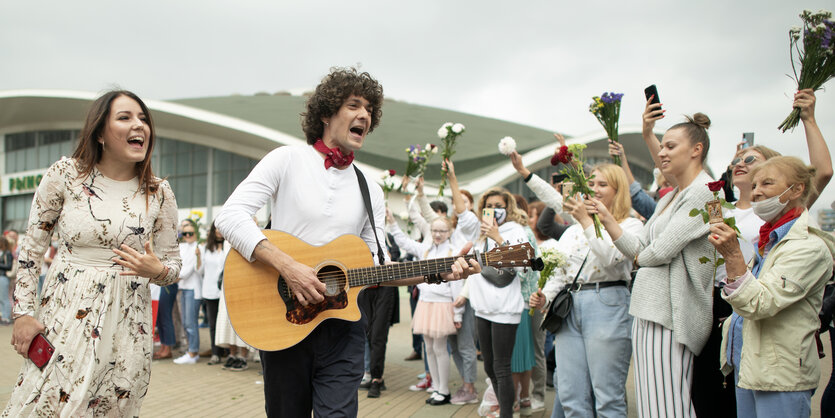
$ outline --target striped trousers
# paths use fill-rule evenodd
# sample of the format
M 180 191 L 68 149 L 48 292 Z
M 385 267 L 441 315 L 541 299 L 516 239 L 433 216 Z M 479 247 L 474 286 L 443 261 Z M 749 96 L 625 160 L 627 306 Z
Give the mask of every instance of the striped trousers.
M 633 323 L 632 338 L 635 368 L 635 381 L 638 416 L 642 418 L 669 417 L 697 417 L 691 400 L 691 387 L 693 380 L 693 372 L 694 354 L 683 345 L 676 342 L 672 331 L 656 323 L 636 318 Z

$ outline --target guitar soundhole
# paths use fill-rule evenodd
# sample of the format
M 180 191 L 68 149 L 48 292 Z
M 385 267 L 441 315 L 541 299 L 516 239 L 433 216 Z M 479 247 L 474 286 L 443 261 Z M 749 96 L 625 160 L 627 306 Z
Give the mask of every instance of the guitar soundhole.
M 318 271 L 317 275 L 319 278 L 326 286 L 325 296 L 336 296 L 345 288 L 346 280 L 344 272 L 339 268 L 335 266 L 325 266 Z
M 335 309 L 344 309 L 348 303 L 347 293 L 345 290 L 347 281 L 344 272 L 339 268 L 335 266 L 326 266 L 317 271 L 317 276 L 326 286 L 324 301 L 317 304 L 310 304 L 303 307 L 291 293 L 283 278 L 279 277 L 278 284 L 278 291 L 286 305 L 286 317 L 287 321 L 294 324 L 301 325 L 311 322 L 320 313 L 326 310 Z

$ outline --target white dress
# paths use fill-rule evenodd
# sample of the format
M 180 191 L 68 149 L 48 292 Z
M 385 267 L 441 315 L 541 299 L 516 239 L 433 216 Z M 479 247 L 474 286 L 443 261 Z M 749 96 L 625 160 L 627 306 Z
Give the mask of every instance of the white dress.
M 46 328 L 44 334 L 56 349 L 50 361 L 41 372 L 31 361 L 25 361 L 3 416 L 137 416 L 149 383 L 152 349 L 151 298 L 148 278 L 119 275 L 123 268 L 111 260 L 115 255 L 111 249 L 125 244 L 141 252 L 146 241 L 152 239 L 155 253 L 170 271 L 155 284 L 166 285 L 177 280 L 180 262 L 176 238 L 177 211 L 175 198 L 167 182 L 161 182 L 156 192 L 148 198 L 147 209 L 144 193 L 137 193 L 138 180 L 118 181 L 106 178 L 96 169 L 87 177 L 79 180 L 75 160 L 63 158 L 49 168 L 38 188 L 32 206 L 26 235 L 20 246 L 18 282 L 15 294 L 15 312 L 31 312 Z M 49 244 L 53 230 L 57 232 L 60 246 L 44 284 L 42 299 L 36 300 L 37 283 L 42 257 Z

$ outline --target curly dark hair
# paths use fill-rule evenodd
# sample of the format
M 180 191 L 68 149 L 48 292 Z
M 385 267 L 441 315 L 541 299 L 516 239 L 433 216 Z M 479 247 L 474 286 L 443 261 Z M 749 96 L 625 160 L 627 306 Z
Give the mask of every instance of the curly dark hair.
M 369 101 L 372 109 L 371 116 L 371 124 L 368 133 L 371 133 L 378 124 L 382 116 L 383 90 L 381 85 L 367 72 L 360 73 L 354 67 L 344 68 L 334 67 L 318 86 L 308 101 L 306 110 L 302 115 L 302 127 L 308 143 L 312 145 L 323 136 L 324 126 L 322 119 L 335 115 L 346 99 L 352 95 L 360 96 Z

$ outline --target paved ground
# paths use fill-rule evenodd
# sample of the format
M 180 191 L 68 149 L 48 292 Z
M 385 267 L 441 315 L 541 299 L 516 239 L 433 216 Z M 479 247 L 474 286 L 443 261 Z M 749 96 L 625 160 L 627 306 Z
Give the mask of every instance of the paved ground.
M 208 366 L 203 359 L 196 365 L 175 365 L 169 360 L 153 362 L 151 384 L 142 409 L 143 416 L 155 417 L 264 417 L 263 400 L 263 381 L 258 373 L 259 363 L 250 362 L 250 369 L 242 372 L 222 371 L 220 365 Z M 408 392 L 408 386 L 417 382 L 416 375 L 423 371 L 423 363 L 415 361 L 407 362 L 402 360 L 411 352 L 408 303 L 404 295 L 401 301 L 401 312 L 402 322 L 391 329 L 388 348 L 385 377 L 388 390 L 384 391 L 380 399 L 368 399 L 364 391 L 359 392 L 359 416 L 364 417 L 476 417 L 476 405 L 456 406 L 450 405 L 433 407 L 425 404 L 426 392 Z M 0 334 L 0 406 L 4 406 L 8 400 L 22 360 L 11 348 L 8 343 L 11 337 L 11 327 L 1 326 Z M 822 360 L 823 375 L 821 381 L 821 387 L 825 386 L 831 370 L 831 354 L 829 350 L 829 335 L 824 337 L 824 344 L 827 348 L 827 357 Z M 453 364 L 451 374 L 451 390 L 456 391 L 461 379 Z M 479 392 L 483 392 L 485 375 L 479 362 L 479 378 L 476 386 Z M 819 416 L 820 390 L 813 399 L 813 417 Z M 208 329 L 201 329 L 201 347 L 208 347 Z M 635 399 L 631 374 L 627 387 L 629 399 Z M 545 412 L 532 415 L 536 417 L 550 416 L 551 404 Z M 546 396 L 548 401 L 553 402 L 554 391 L 547 391 Z M 636 416 L 634 407 L 630 406 L 629 417 Z

